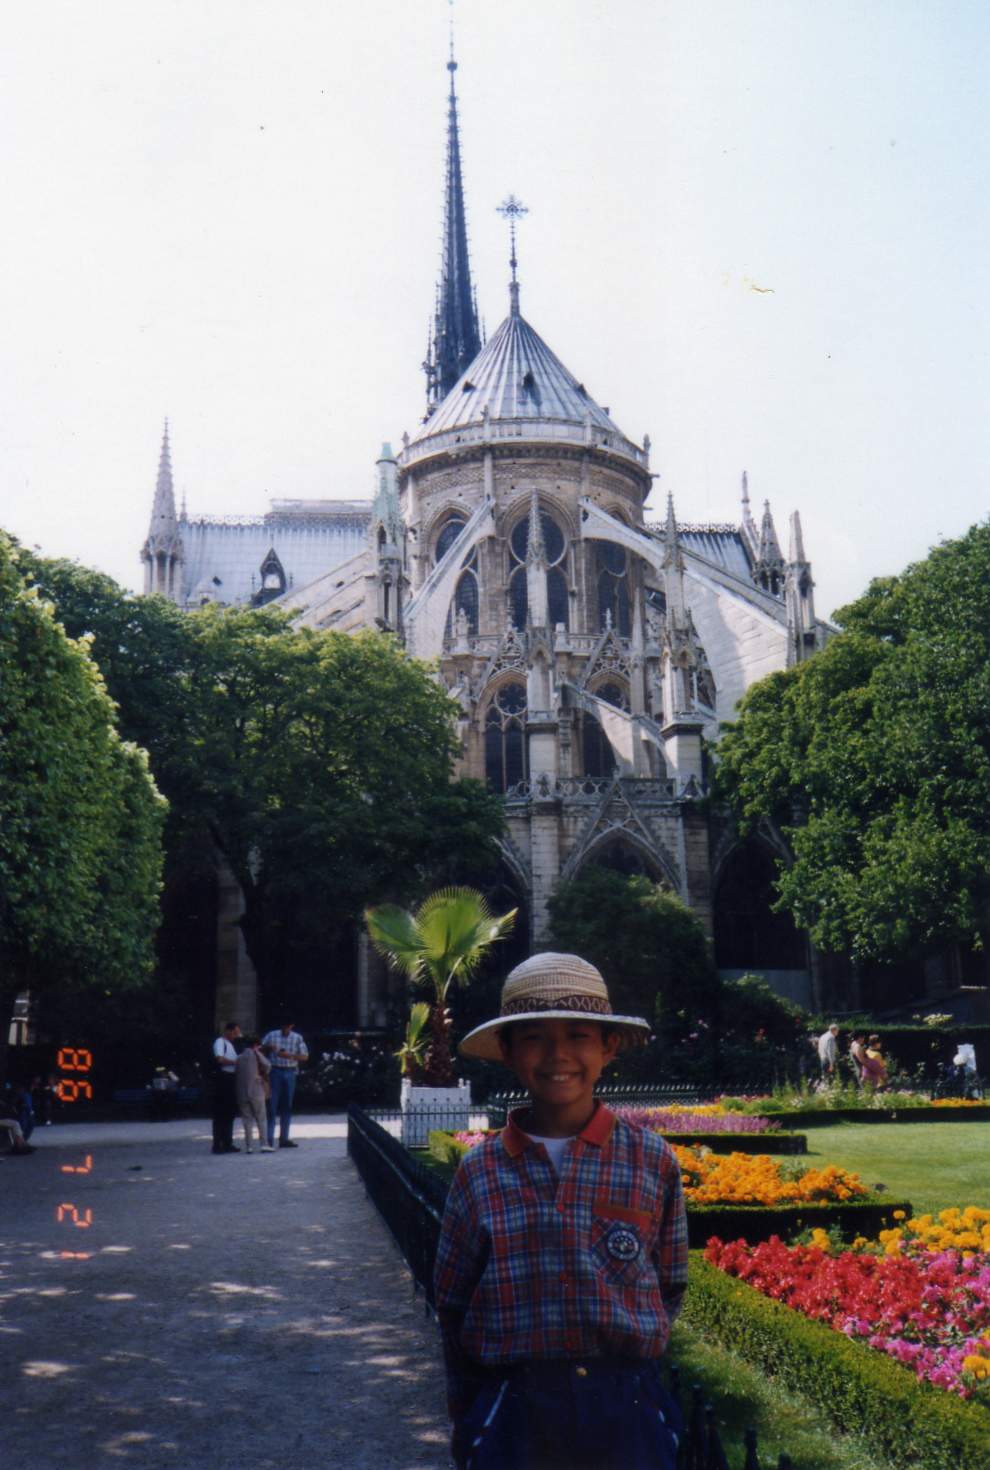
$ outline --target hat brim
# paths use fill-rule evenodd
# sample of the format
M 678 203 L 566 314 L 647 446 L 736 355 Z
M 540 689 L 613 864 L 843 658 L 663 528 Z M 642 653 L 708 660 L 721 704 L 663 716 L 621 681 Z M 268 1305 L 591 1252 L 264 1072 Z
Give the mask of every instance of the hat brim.
M 498 1034 L 504 1027 L 522 1022 L 552 1019 L 593 1021 L 620 1033 L 620 1044 L 622 1049 L 646 1043 L 653 1030 L 644 1018 L 610 1014 L 604 1015 L 582 1011 L 549 1009 L 498 1017 L 475 1028 L 462 1039 L 457 1049 L 462 1056 L 495 1061 L 503 1060 Z

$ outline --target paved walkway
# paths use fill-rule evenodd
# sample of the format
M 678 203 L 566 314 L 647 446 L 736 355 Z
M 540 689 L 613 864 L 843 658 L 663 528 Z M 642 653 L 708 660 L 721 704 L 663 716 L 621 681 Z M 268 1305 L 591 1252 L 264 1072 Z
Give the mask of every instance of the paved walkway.
M 434 1327 L 412 1295 L 410 1278 L 346 1156 L 344 1119 L 329 1116 L 296 1123 L 297 1150 L 212 1157 L 208 1123 L 197 1120 L 155 1124 L 60 1125 L 35 1132 L 38 1153 L 27 1159 L 0 1156 L 0 1455 L 4 1470 L 102 1470 L 110 1466 L 155 1470 L 276 1470 L 313 1466 L 325 1470 L 447 1470 L 441 1367 Z

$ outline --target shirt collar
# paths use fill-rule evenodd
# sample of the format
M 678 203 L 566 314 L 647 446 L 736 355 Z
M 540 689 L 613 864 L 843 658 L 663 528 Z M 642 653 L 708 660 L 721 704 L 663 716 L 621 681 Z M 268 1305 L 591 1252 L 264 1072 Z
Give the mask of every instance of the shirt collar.
M 616 1120 L 615 1114 L 605 1105 L 598 1100 L 594 1113 L 585 1127 L 577 1136 L 583 1141 L 599 1148 L 604 1147 L 610 1139 Z M 532 1139 L 523 1129 L 517 1120 L 525 1110 L 519 1109 L 510 1114 L 501 1135 L 503 1146 L 510 1157 L 515 1158 L 524 1152 L 527 1147 L 532 1146 Z

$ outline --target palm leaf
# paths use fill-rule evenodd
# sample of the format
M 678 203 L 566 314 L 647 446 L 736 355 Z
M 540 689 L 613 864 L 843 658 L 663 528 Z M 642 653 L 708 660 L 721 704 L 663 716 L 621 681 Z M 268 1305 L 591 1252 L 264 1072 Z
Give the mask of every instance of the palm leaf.
M 411 980 L 421 977 L 424 965 L 423 945 L 416 917 L 397 905 L 385 904 L 366 910 L 364 916 L 368 933 L 376 950 L 395 968 L 404 971 Z

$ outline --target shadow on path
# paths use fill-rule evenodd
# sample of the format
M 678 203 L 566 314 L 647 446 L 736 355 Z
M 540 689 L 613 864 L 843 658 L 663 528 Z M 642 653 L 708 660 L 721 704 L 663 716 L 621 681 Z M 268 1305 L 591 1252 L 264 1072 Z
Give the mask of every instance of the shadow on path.
M 345 1153 L 341 1125 L 306 1122 L 298 1150 L 213 1158 L 204 1124 L 134 1125 L 130 1136 L 113 1124 L 112 1142 L 101 1142 L 100 1125 L 45 1132 L 32 1159 L 0 1159 L 0 1391 L 4 1470 L 30 1470 L 47 1463 L 74 1470 L 110 1465 L 211 1470 L 317 1465 L 331 1470 L 445 1470 L 447 1459 L 442 1373 L 435 1331 Z

